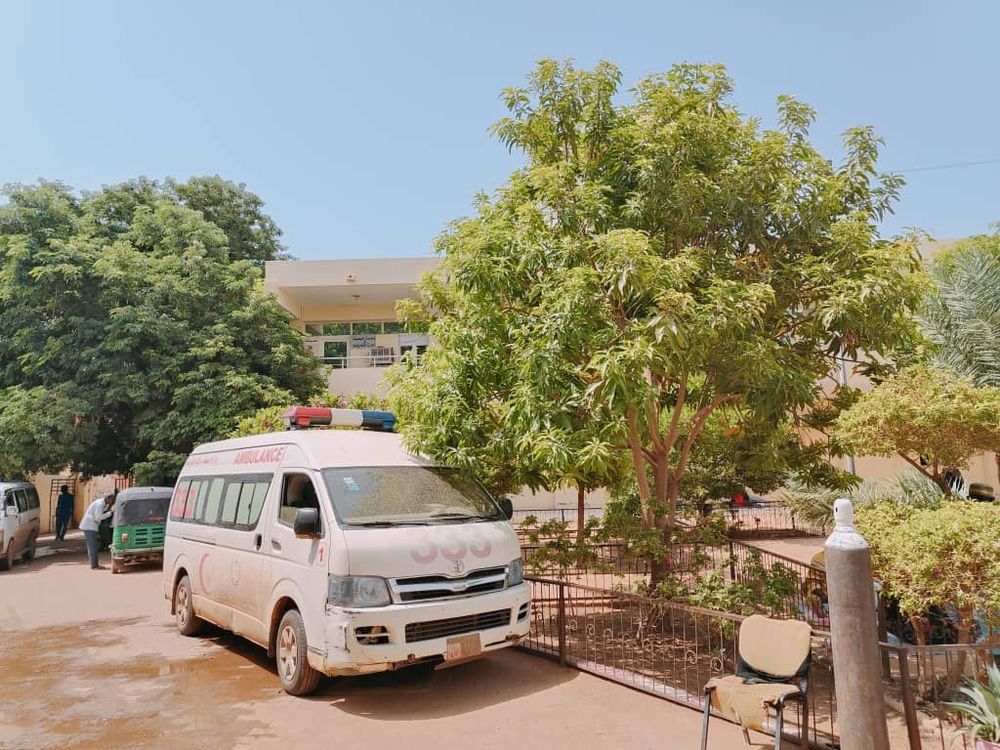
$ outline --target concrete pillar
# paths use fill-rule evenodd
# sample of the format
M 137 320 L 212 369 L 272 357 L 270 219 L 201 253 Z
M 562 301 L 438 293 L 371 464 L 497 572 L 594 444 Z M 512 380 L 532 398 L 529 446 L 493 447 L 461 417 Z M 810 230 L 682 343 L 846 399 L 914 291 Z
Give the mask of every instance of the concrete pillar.
M 839 732 L 842 750 L 888 750 L 889 746 L 884 699 L 880 669 L 875 603 L 869 546 L 853 524 L 853 505 L 847 499 L 838 499 L 834 505 L 835 529 L 825 543 L 825 565 L 827 577 Z

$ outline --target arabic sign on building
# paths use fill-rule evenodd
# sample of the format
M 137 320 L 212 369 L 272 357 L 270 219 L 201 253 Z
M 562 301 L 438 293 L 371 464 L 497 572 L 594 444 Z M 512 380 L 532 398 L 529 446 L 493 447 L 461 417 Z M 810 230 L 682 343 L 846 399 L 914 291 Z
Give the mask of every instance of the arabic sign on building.
M 375 334 L 364 334 L 360 335 L 351 335 L 351 347 L 354 349 L 369 349 L 375 346 L 376 340 Z

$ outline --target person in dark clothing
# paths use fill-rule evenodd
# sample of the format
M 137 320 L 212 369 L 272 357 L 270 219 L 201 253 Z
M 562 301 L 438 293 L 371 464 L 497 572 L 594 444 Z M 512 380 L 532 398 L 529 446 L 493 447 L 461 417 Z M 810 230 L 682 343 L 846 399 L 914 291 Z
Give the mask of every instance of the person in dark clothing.
M 74 495 L 70 493 L 68 485 L 63 484 L 60 488 L 60 493 L 57 498 L 55 521 L 56 528 L 55 535 L 55 540 L 63 540 L 68 529 L 73 513 L 75 500 Z

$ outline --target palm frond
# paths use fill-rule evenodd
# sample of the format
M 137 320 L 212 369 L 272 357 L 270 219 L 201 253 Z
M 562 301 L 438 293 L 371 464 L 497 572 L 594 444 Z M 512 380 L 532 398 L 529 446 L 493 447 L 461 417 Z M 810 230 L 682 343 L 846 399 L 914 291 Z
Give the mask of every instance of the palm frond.
M 930 271 L 937 290 L 926 300 L 919 319 L 928 338 L 936 347 L 935 358 L 938 364 L 951 368 L 963 375 L 970 377 L 979 385 L 1000 385 L 1000 254 L 985 247 L 975 247 L 956 254 L 946 263 L 935 264 Z

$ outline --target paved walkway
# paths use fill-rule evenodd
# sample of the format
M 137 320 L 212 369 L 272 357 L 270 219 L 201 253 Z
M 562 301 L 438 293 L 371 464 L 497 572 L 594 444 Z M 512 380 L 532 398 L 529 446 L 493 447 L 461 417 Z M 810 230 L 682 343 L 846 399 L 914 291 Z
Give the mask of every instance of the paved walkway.
M 196 640 L 177 635 L 162 595 L 160 570 L 141 567 L 120 575 L 87 568 L 80 532 L 72 532 L 62 544 L 43 539 L 39 559 L 0 574 L 0 673 L 8 690 L 0 720 L 0 746 L 6 750 L 61 748 L 84 750 L 131 748 L 257 748 L 268 749 L 345 747 L 456 750 L 500 748 L 636 748 L 666 750 L 698 747 L 700 714 L 518 651 L 508 650 L 460 667 L 422 675 L 407 670 L 362 678 L 329 680 L 310 698 L 292 698 L 281 691 L 273 667 L 262 650 L 236 637 L 218 632 Z M 713 720 L 711 750 L 734 750 L 745 746 L 737 727 Z

